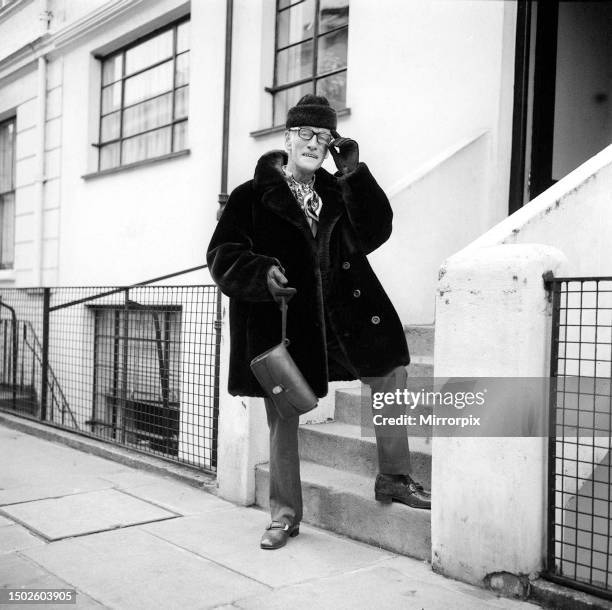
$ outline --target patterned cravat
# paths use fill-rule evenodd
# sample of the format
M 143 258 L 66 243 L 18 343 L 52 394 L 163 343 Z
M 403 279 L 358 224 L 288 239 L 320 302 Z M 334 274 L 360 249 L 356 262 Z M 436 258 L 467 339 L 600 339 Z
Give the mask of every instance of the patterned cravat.
M 285 166 L 283 170 L 289 187 L 305 215 L 312 232 L 313 236 L 316 236 L 320 213 L 322 208 L 322 200 L 313 188 L 314 182 L 314 175 L 310 183 L 299 182 L 287 171 Z

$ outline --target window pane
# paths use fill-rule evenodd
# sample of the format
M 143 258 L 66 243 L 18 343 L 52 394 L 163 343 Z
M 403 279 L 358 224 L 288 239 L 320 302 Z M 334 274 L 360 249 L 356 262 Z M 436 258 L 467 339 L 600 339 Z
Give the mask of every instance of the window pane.
M 317 82 L 317 94 L 324 96 L 328 99 L 331 106 L 338 110 L 342 109 L 346 107 L 346 72 L 342 72 L 319 80 Z
M 174 152 L 187 149 L 188 147 L 188 134 L 187 130 L 188 122 L 184 121 L 185 122 L 178 123 L 174 125 L 174 133 L 173 150 Z
M 171 122 L 172 104 L 172 93 L 170 93 L 126 109 L 123 116 L 123 136 L 125 137 L 151 129 Z
M 341 26 L 348 24 L 349 9 L 348 0 L 320 0 L 319 25 L 319 34 Z
M 13 119 L 0 125 L 0 193 L 12 191 L 14 187 L 15 145 L 15 123 Z
M 126 74 L 130 74 L 158 62 L 170 57 L 172 55 L 173 33 L 172 29 L 164 32 L 126 51 Z
M 180 55 L 176 57 L 176 87 L 183 85 L 188 84 L 189 80 L 189 53 L 185 53 Z
M 293 2 L 291 1 L 296 1 L 294 0 L 279 0 L 279 9 L 282 9 L 288 6 Z
M 181 53 L 182 51 L 189 50 L 190 46 L 190 22 L 188 21 L 179 25 L 177 29 L 177 53 Z
M 277 53 L 276 78 L 276 84 L 280 85 L 311 76 L 312 74 L 312 55 L 313 45 L 311 41 L 294 46 Z
M 121 53 L 112 57 L 105 59 L 103 63 L 102 74 L 102 84 L 105 85 L 118 80 L 122 77 L 122 72 L 123 54 Z
M 343 29 L 321 37 L 318 39 L 318 53 L 317 60 L 318 66 L 317 73 L 320 74 L 340 68 L 346 67 L 347 61 L 347 41 L 348 29 Z
M 111 140 L 116 139 L 120 137 L 120 112 L 116 112 L 102 118 L 101 125 L 101 142 L 105 142 Z
M 154 96 L 161 93 L 171 90 L 173 85 L 172 72 L 173 61 L 169 61 L 157 67 L 130 78 L 125 81 L 125 105 L 129 105 Z
M 102 114 L 106 114 L 120 108 L 121 104 L 121 82 L 104 88 L 102 92 Z
M 177 89 L 175 95 L 175 119 L 182 118 L 186 117 L 188 115 L 189 93 L 189 87 L 182 87 L 184 88 Z
M 14 224 L 15 202 L 15 195 L 12 193 L 0 196 L 0 243 L 1 247 L 0 254 L 0 268 L 10 268 L 13 266 L 14 240 Z
M 123 142 L 123 151 L 122 162 L 126 164 L 166 154 L 171 152 L 171 127 L 167 127 L 162 129 L 128 139 Z
M 119 143 L 115 143 L 113 144 L 107 145 L 100 148 L 100 170 L 116 167 L 119 165 Z
M 285 123 L 288 109 L 296 104 L 299 99 L 304 95 L 308 93 L 312 93 L 312 83 L 309 82 L 302 85 L 276 93 L 274 97 L 274 125 L 281 125 Z
M 287 10 L 278 13 L 277 30 L 277 48 L 281 48 L 290 44 L 314 37 L 314 0 L 306 0 L 306 1 Z

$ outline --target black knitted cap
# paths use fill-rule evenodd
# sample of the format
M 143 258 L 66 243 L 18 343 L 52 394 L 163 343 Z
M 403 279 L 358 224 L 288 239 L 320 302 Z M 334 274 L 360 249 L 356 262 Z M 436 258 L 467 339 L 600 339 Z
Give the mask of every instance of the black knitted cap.
M 286 122 L 286 128 L 308 126 L 331 129 L 330 131 L 336 130 L 337 124 L 337 118 L 335 110 L 330 106 L 328 101 L 325 97 L 306 94 L 297 102 L 296 106 L 289 109 Z

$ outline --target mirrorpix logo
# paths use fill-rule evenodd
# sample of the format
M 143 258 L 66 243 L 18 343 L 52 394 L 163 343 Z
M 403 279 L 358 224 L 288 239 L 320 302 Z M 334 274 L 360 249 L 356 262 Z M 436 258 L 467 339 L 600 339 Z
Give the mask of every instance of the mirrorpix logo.
M 414 410 L 418 407 L 451 407 L 458 410 L 473 406 L 479 407 L 485 404 L 486 389 L 476 392 L 454 391 L 428 391 L 423 388 L 417 392 L 406 389 L 399 389 L 389 392 L 376 392 L 372 394 L 372 407 L 377 410 L 387 407 L 396 407 L 400 412 L 391 417 L 376 413 L 373 418 L 374 425 L 397 425 L 414 426 L 418 425 L 431 426 L 449 426 L 456 427 L 479 426 L 481 417 L 476 417 L 471 414 L 460 417 L 450 417 L 437 415 L 432 411 L 427 413 L 411 414 L 405 413 L 406 409 Z

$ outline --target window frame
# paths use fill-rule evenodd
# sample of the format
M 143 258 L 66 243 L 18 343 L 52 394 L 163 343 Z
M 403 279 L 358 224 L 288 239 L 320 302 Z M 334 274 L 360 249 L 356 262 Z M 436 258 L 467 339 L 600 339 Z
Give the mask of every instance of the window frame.
M 348 23 L 326 31 L 320 34 L 320 10 L 321 0 L 314 0 L 314 15 L 313 36 L 291 43 L 279 48 L 279 13 L 286 12 L 308 0 L 290 0 L 286 7 L 280 8 L 281 0 L 275 0 L 275 23 L 273 77 L 273 86 L 263 88 L 266 92 L 272 95 L 272 127 L 278 126 L 274 121 L 277 99 L 277 93 L 312 82 L 312 94 L 317 92 L 317 81 L 338 74 L 348 72 L 348 58 L 344 67 L 320 73 L 317 72 L 318 54 L 318 42 L 320 38 L 333 34 L 343 30 L 347 30 L 347 48 L 348 46 Z M 277 70 L 279 53 L 311 40 L 313 46 L 312 55 L 312 71 L 311 76 L 299 79 L 280 85 L 278 83 Z M 348 5 L 351 0 L 346 0 Z
M 0 206 L 4 207 L 4 197 L 11 194 L 13 198 L 13 216 L 10 223 L 7 223 L 6 228 L 12 229 L 13 241 L 13 256 L 11 261 L 7 263 L 3 261 L 2 257 L 4 233 L 4 222 L 0 228 L 0 271 L 10 270 L 14 269 L 14 248 L 15 226 L 15 212 L 16 190 L 16 155 L 17 127 L 16 116 L 14 115 L 4 120 L 0 121 L 0 128 L 10 125 L 12 122 L 13 128 L 12 157 L 11 162 L 10 189 L 5 191 L 0 192 Z M 0 209 L 0 218 L 3 218 L 4 213 L 4 209 Z
M 97 150 L 97 173 L 113 172 L 133 166 L 183 154 L 189 150 L 188 145 L 181 148 L 175 148 L 175 130 L 177 125 L 183 123 L 188 125 L 189 117 L 188 112 L 180 118 L 175 118 L 177 91 L 190 88 L 190 76 L 186 83 L 177 86 L 177 58 L 188 53 L 191 61 L 191 36 L 188 48 L 177 53 L 178 27 L 191 21 L 191 15 L 187 14 L 144 35 L 108 53 L 95 57 L 100 63 L 100 80 L 97 142 L 91 143 Z M 131 108 L 160 98 L 168 94 L 172 95 L 170 121 L 151 128 L 124 136 L 124 113 Z M 172 83 L 169 89 L 133 103 L 125 105 L 126 80 L 151 70 L 167 62 L 172 62 Z M 126 75 L 126 52 L 168 31 L 172 31 L 172 51 L 171 55 L 140 68 Z M 160 130 L 170 128 L 170 150 L 160 154 L 132 161 L 124 162 L 124 142 Z M 103 113 L 104 89 L 120 83 L 120 103 L 117 109 Z M 102 141 L 103 118 L 119 112 L 119 137 Z M 122 55 L 121 76 L 104 84 L 104 64 L 106 60 Z M 119 157 L 118 164 L 102 168 L 102 148 L 117 143 L 119 147 Z

